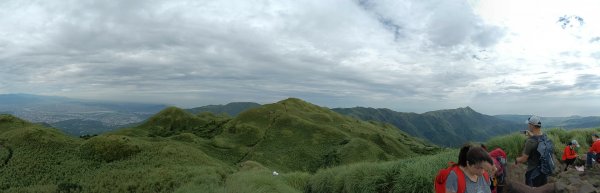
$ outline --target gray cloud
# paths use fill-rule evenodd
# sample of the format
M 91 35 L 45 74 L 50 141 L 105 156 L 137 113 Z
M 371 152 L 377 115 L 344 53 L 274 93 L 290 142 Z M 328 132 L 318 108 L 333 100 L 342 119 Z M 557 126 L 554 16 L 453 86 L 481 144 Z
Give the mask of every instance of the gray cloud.
M 599 75 L 589 74 L 582 74 L 584 75 L 579 75 L 576 80 L 576 82 L 574 86 L 580 89 L 589 90 L 595 90 L 600 89 L 600 77 Z
M 400 2 L 394 1 L 384 1 L 358 0 L 357 4 L 362 8 L 372 15 L 387 29 L 392 33 L 396 39 L 409 38 L 418 38 L 423 34 L 427 34 L 426 40 L 431 42 L 435 46 L 448 47 L 471 44 L 480 47 L 489 47 L 495 45 L 505 34 L 504 30 L 497 26 L 489 25 L 485 24 L 481 18 L 475 14 L 473 10 L 466 2 L 454 0 L 446 1 L 404 1 Z
M 507 82 L 490 88 L 488 84 L 521 69 L 516 65 L 510 65 L 514 60 L 501 61 L 494 52 L 494 47 L 505 39 L 507 28 L 486 23 L 466 2 L 456 0 L 416 1 L 368 0 L 346 1 L 253 1 L 157 1 L 153 0 L 111 1 L 83 0 L 26 2 L 8 0 L 0 8 L 0 93 L 21 92 L 101 99 L 172 103 L 187 107 L 238 101 L 272 102 L 289 97 L 299 97 L 317 104 L 331 107 L 356 105 L 425 111 L 469 105 L 470 99 L 476 100 L 489 94 L 540 92 L 555 92 L 586 87 L 583 82 L 592 78 L 580 76 L 581 82 L 574 88 L 555 80 L 533 82 L 530 87 Z M 572 65 L 563 67 L 570 70 L 576 68 Z M 416 103 L 429 104 L 427 109 Z M 576 54 L 584 57 L 586 51 Z M 564 61 L 554 65 L 566 65 Z M 520 64 L 528 62 L 525 58 Z
M 472 9 L 463 1 L 441 1 L 431 7 L 434 11 L 431 17 L 431 21 L 428 25 L 429 32 L 428 33 L 431 41 L 438 45 L 446 47 L 450 46 L 454 46 L 470 42 L 472 42 L 476 45 L 482 47 L 488 47 L 493 45 L 498 42 L 498 40 L 504 36 L 504 32 L 500 27 L 486 25 L 479 17 L 474 14 Z

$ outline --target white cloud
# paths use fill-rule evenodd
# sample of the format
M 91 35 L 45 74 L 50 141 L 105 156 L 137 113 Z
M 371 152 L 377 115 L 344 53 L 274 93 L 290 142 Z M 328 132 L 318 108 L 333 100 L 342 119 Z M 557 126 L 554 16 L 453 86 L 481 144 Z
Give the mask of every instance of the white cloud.
M 599 15 L 594 9 L 599 3 L 592 1 L 577 1 L 566 3 L 562 1 L 471 1 L 447 0 L 425 1 L 360 0 L 354 1 L 202 1 L 65 1 L 46 1 L 28 2 L 9 0 L 0 4 L 0 93 L 20 92 L 118 100 L 173 103 L 184 106 L 196 106 L 237 101 L 273 102 L 288 97 L 299 97 L 316 104 L 333 107 L 347 107 L 358 106 L 385 107 L 401 111 L 422 111 L 470 106 L 485 113 L 527 113 L 531 110 L 513 102 L 549 104 L 559 101 L 567 105 L 570 97 L 591 101 L 598 93 L 594 78 L 586 75 L 600 70 L 598 47 Z M 557 21 L 564 15 L 575 15 L 584 19 L 584 24 L 563 29 Z M 596 112 L 580 105 L 572 104 L 585 113 Z

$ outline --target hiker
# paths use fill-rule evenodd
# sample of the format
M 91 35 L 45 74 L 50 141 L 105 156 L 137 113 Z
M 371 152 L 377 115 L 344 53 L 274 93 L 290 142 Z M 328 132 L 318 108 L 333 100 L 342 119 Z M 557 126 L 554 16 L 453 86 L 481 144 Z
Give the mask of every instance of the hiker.
M 473 147 L 469 145 L 465 145 L 460 149 L 458 163 L 459 170 L 452 170 L 447 177 L 446 184 L 446 193 L 460 193 L 459 189 L 466 193 L 491 193 L 489 177 L 485 169 L 491 169 L 493 162 L 491 158 L 483 148 L 479 147 Z M 461 182 L 465 184 L 465 187 L 458 188 Z M 465 179 L 459 179 L 459 176 L 463 178 Z
M 492 193 L 501 193 L 503 192 L 503 188 L 505 184 L 506 172 L 507 174 L 506 167 L 506 155 L 505 151 L 500 148 L 497 148 L 490 152 L 489 153 L 490 156 L 494 162 L 494 171 L 493 171 L 491 176 L 490 177 L 492 178 L 491 182 L 491 187 Z
M 592 134 L 592 143 L 593 143 L 589 150 L 588 154 L 587 152 L 586 162 L 586 166 L 587 168 L 591 168 L 593 159 L 597 161 L 598 161 L 599 154 L 597 153 L 600 153 L 600 137 L 597 133 L 593 133 L 595 134 Z
M 531 187 L 538 187 L 543 185 L 547 183 L 547 177 L 552 171 L 548 171 L 548 165 L 552 165 L 550 169 L 553 169 L 554 165 L 552 161 L 552 144 L 550 140 L 542 133 L 541 128 L 542 126 L 540 118 L 538 116 L 532 115 L 526 122 L 528 125 L 528 129 L 526 132 L 527 137 L 521 156 L 516 158 L 515 162 L 515 166 L 521 163 L 527 163 L 527 171 L 525 174 L 525 184 Z M 539 150 L 539 145 L 544 145 L 543 149 L 550 152 L 550 154 L 544 156 L 544 160 L 542 163 L 542 155 Z
M 579 147 L 579 145 L 577 141 L 576 140 L 572 140 L 572 141 L 568 143 L 564 150 L 562 157 L 562 159 L 565 163 L 566 165 L 564 171 L 567 171 L 569 165 L 573 165 L 573 164 L 578 156 L 576 150 L 577 147 Z

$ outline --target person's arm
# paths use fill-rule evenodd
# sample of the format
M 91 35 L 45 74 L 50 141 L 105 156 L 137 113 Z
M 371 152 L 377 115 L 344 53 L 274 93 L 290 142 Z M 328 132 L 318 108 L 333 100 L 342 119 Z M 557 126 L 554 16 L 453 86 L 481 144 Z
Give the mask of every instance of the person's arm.
M 520 163 L 524 163 L 527 162 L 528 158 L 529 158 L 529 154 L 532 150 L 534 147 L 534 145 L 535 141 L 533 140 L 527 139 L 529 140 L 526 140 L 524 148 L 521 156 L 516 158 L 515 163 L 515 165 Z
M 523 163 L 527 162 L 529 155 L 523 154 L 521 156 L 516 158 L 516 162 L 515 164 Z

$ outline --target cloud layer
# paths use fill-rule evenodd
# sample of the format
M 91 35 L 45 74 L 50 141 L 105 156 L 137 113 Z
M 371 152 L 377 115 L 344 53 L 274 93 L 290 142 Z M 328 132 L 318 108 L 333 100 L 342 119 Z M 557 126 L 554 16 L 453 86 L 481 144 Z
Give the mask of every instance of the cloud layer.
M 600 78 L 596 74 L 600 68 L 596 24 L 600 18 L 595 12 L 566 7 L 567 13 L 550 9 L 532 13 L 527 11 L 538 7 L 526 3 L 516 8 L 494 1 L 461 1 L 455 0 L 415 1 L 252 1 L 118 1 L 9 1 L 0 2 L 0 93 L 32 93 L 101 99 L 168 103 L 186 107 L 241 101 L 269 103 L 289 97 L 298 97 L 317 104 L 330 107 L 370 106 L 391 108 L 400 111 L 422 111 L 469 106 L 488 114 L 513 113 L 552 115 L 581 114 L 600 115 L 599 104 L 586 104 L 581 101 L 594 101 L 600 93 Z M 582 25 L 565 26 L 558 19 L 564 17 L 585 19 Z M 548 6 L 565 6 L 551 0 Z M 559 108 L 569 112 L 547 112 L 555 110 Z

